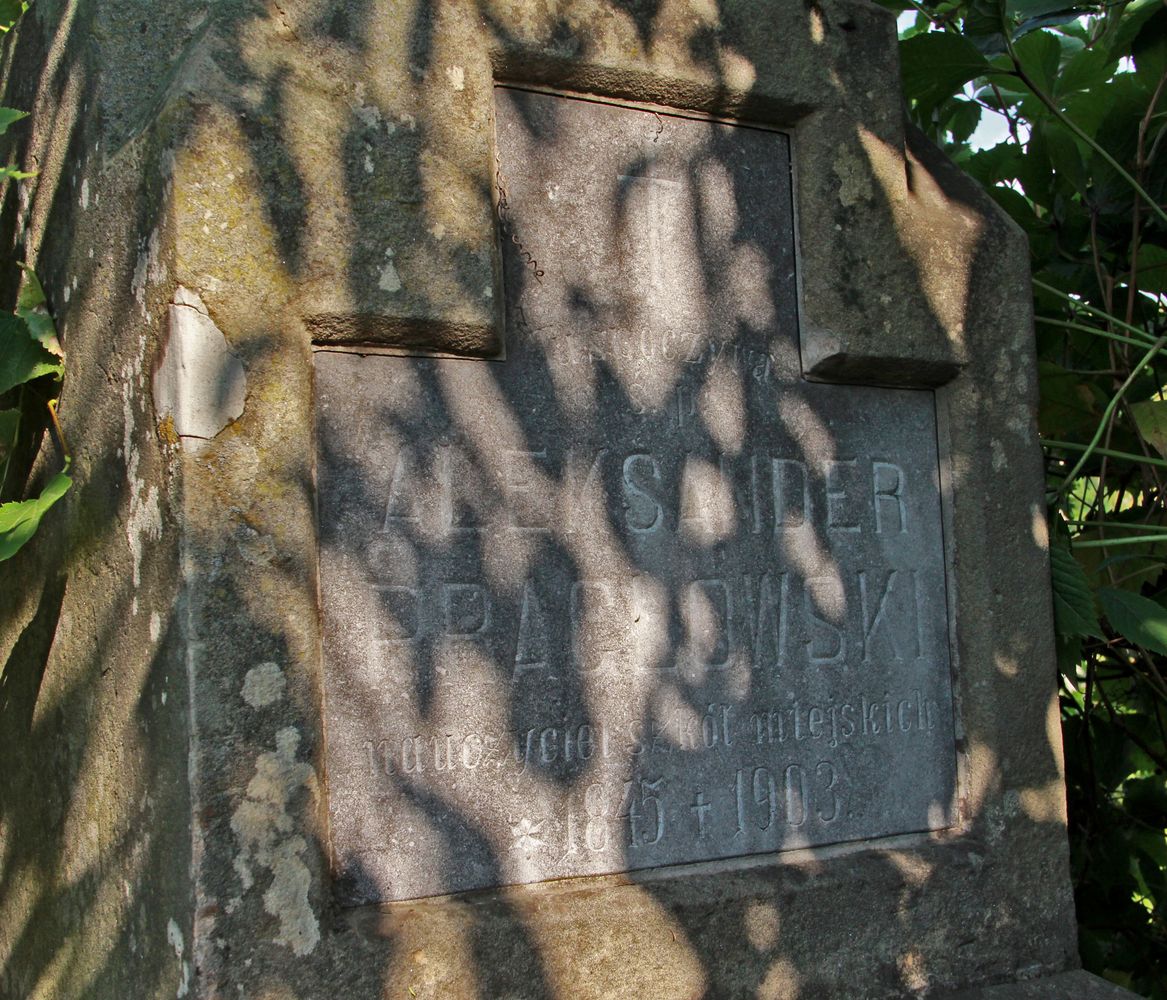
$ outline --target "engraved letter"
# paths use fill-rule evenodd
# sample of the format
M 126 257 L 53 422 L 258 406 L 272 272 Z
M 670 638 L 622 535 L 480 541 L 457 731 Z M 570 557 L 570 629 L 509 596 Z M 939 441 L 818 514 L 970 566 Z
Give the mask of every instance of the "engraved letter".
M 482 737 L 476 734 L 469 734 L 462 740 L 462 762 L 464 768 L 473 770 L 477 768 L 482 759 L 483 741 Z
M 447 734 L 444 738 L 445 755 L 443 764 L 442 747 L 442 737 L 435 736 L 431 738 L 433 749 L 433 762 L 435 771 L 452 771 L 455 766 L 453 751 L 453 734 Z
M 762 767 L 754 768 L 752 782 L 754 803 L 759 806 L 767 806 L 767 812 L 765 822 L 759 822 L 760 829 L 764 831 L 769 829 L 775 819 L 777 811 L 777 790 L 773 775 L 768 768 Z
M 642 802 L 646 808 L 652 807 L 655 819 L 655 826 L 653 835 L 650 840 L 647 834 L 642 835 L 642 843 L 646 846 L 653 846 L 659 843 L 663 836 L 665 815 L 659 795 L 663 788 L 665 780 L 662 776 L 653 782 L 642 778 L 640 783 Z
M 575 452 L 568 452 L 568 466 L 572 479 L 569 491 L 569 511 L 566 519 L 568 532 L 572 533 L 577 529 L 583 510 L 583 505 L 589 494 L 598 487 L 600 492 L 597 513 L 603 515 L 603 493 L 601 471 L 602 461 L 607 454 L 607 449 L 602 449 L 596 454 L 586 475 L 581 477 L 575 463 Z
M 384 585 L 371 588 L 379 602 L 381 611 L 378 640 L 392 642 L 407 641 L 417 638 L 420 625 L 420 610 L 418 600 L 418 592 L 412 588 L 403 586 Z
M 731 591 L 723 581 L 718 579 L 697 580 L 689 586 L 688 614 L 688 626 L 690 641 L 697 661 L 707 669 L 722 669 L 729 665 L 733 644 L 730 632 L 732 624 L 732 608 Z
M 659 529 L 663 522 L 663 509 L 658 501 L 645 487 L 643 481 L 637 482 L 634 478 L 637 468 L 643 470 L 646 463 L 649 467 L 651 479 L 659 486 L 661 475 L 659 466 L 652 454 L 630 454 L 623 463 L 623 477 L 625 501 L 627 505 L 626 522 L 630 530 L 640 533 L 650 533 Z
M 585 828 L 584 842 L 588 849 L 594 852 L 602 851 L 606 847 L 609 836 L 604 788 L 603 784 L 593 783 L 586 789 L 584 799 L 585 809 L 588 819 Z
M 828 529 L 849 532 L 860 532 L 858 522 L 838 520 L 846 511 L 845 503 L 840 503 L 836 507 L 836 501 L 845 501 L 847 497 L 847 488 L 837 481 L 838 475 L 848 467 L 857 467 L 857 460 L 850 460 L 827 461 L 824 466 L 826 493 L 826 523 Z
M 863 650 L 862 659 L 864 663 L 870 662 L 870 643 L 877 627 L 881 624 L 887 625 L 887 608 L 888 598 L 897 577 L 897 570 L 890 570 L 884 584 L 882 592 L 879 596 L 874 615 L 869 615 L 869 603 L 866 572 L 861 570 L 858 574 L 863 627 Z M 894 659 L 898 662 L 902 659 L 895 636 L 896 630 L 887 626 L 884 630 L 892 649 Z
M 617 606 L 610 584 L 606 581 L 591 581 L 581 580 L 573 583 L 570 593 L 570 613 L 572 628 L 572 652 L 574 665 L 578 671 L 585 673 L 604 668 L 619 654 L 619 644 L 613 620 Z
M 778 574 L 779 579 L 777 600 L 773 592 L 771 576 L 767 571 L 759 580 L 755 597 L 754 579 L 749 576 L 744 577 L 745 603 L 745 616 L 752 647 L 752 668 L 759 671 L 764 663 L 763 644 L 768 635 L 772 639 L 774 651 L 774 664 L 776 669 L 784 666 L 788 623 L 788 574 L 784 572 Z
M 473 584 L 445 583 L 441 588 L 446 634 L 452 636 L 469 636 L 483 633 L 488 629 L 490 621 L 490 600 L 488 592 L 481 585 Z
M 590 759 L 594 752 L 595 744 L 592 725 L 584 724 L 579 727 L 577 734 L 577 754 L 580 759 L 585 761 Z
M 404 448 L 398 453 L 390 483 L 382 532 L 391 532 L 395 522 L 418 522 L 418 516 L 408 513 L 411 497 L 417 495 L 410 488 L 409 480 L 411 476 L 413 462 L 407 449 Z
M 697 790 L 694 801 L 690 808 L 694 812 L 698 826 L 698 839 L 705 839 L 706 835 L 706 814 L 712 807 L 711 803 L 705 802 L 703 791 Z
M 443 446 L 439 448 L 438 467 L 442 490 L 441 497 L 441 521 L 443 532 L 477 533 L 479 529 L 471 512 L 469 516 L 464 512 L 467 505 L 460 493 L 464 494 L 468 485 L 454 472 L 455 449 L 451 446 Z
M 370 767 L 374 774 L 391 774 L 391 754 L 388 748 L 389 740 L 381 740 L 375 744 L 372 740 L 366 740 L 363 744 L 367 751 Z
M 807 793 L 805 773 L 800 765 L 791 765 L 786 768 L 784 776 L 786 807 L 786 823 L 791 826 L 800 826 L 806 821 L 807 815 L 806 807 Z
M 806 466 L 800 461 L 789 459 L 772 459 L 772 486 L 774 498 L 774 528 L 776 534 L 779 529 L 800 527 L 810 518 L 810 498 L 809 483 Z M 796 482 L 800 485 L 792 486 Z
M 547 632 L 544 614 L 532 582 L 526 581 L 524 586 L 512 680 L 518 679 L 525 671 L 544 669 L 547 665 Z
M 541 732 L 540 737 L 540 756 L 543 763 L 550 763 L 555 761 L 558 757 L 558 730 L 553 727 L 548 727 Z
M 402 769 L 405 773 L 420 773 L 424 770 L 422 761 L 423 741 L 419 735 L 411 738 L 407 738 L 402 741 L 401 755 Z
M 872 461 L 873 493 L 876 533 L 883 533 L 883 504 L 892 504 L 896 513 L 899 533 L 907 533 L 906 509 L 902 498 L 904 475 L 903 471 L 898 465 L 880 461 Z
M 679 430 L 683 430 L 687 419 L 691 422 L 696 413 L 696 405 L 692 390 L 683 385 L 679 385 L 676 392 L 677 426 Z
M 807 614 L 820 633 L 819 637 L 809 634 L 805 640 L 809 661 L 816 666 L 843 662 L 845 655 L 846 637 L 840 628 L 816 614 L 816 605 L 837 613 L 831 615 L 840 621 L 844 620 L 845 596 L 841 583 L 835 577 L 814 577 L 806 580 L 804 587 L 804 605 Z M 816 638 L 826 638 L 827 647 L 824 651 L 820 648 L 816 651 Z
M 547 501 L 540 488 L 541 471 L 534 460 L 547 458 L 546 449 L 537 452 L 504 450 L 505 484 L 512 520 L 512 527 L 518 531 L 548 531 L 548 517 Z
M 825 811 L 821 801 L 816 810 L 820 820 L 824 823 L 829 823 L 838 818 L 839 806 L 838 794 L 834 791 L 837 781 L 837 775 L 833 766 L 830 762 L 823 760 L 816 765 L 815 773 L 821 782 L 826 781 L 822 791 L 830 797 L 830 812 Z

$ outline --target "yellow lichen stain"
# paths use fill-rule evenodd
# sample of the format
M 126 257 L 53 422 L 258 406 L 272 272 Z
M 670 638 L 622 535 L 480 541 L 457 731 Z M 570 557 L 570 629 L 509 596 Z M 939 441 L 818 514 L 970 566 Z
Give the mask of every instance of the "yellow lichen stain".
M 157 425 L 157 433 L 160 440 L 167 446 L 174 447 L 180 443 L 180 438 L 175 429 L 172 414 L 167 413 Z

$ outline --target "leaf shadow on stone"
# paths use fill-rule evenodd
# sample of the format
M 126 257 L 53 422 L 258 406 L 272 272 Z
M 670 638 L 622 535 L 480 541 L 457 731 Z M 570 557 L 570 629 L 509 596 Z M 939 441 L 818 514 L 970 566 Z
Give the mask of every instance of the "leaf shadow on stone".
M 813 903 L 808 892 L 761 899 L 756 871 L 707 876 L 699 869 L 686 869 L 673 882 L 646 874 L 631 876 L 635 887 L 675 921 L 689 948 L 698 955 L 710 986 L 705 993 L 712 998 L 734 981 L 751 993 L 767 984 L 787 987 L 788 996 L 815 996 L 817 982 L 834 981 L 834 973 L 791 966 L 783 950 L 782 927 L 821 921 L 822 910 L 846 913 L 851 886 L 816 883 Z M 485 983 L 483 996 L 499 995 L 513 986 L 515 969 L 500 967 L 495 941 L 513 942 L 531 996 L 553 996 L 548 979 L 542 976 L 538 945 L 530 927 L 539 917 L 504 904 L 475 923 L 475 954 Z M 281 220 L 281 246 L 294 269 L 302 251 L 295 228 L 304 218 L 302 191 L 292 182 L 287 205 L 274 194 L 284 181 L 283 165 L 292 164 L 279 107 L 283 81 L 277 76 L 266 87 L 271 123 L 252 132 L 253 156 L 267 164 L 268 212 Z M 887 887 L 886 921 L 903 925 L 907 937 L 929 944 L 928 879 L 912 893 L 904 890 L 901 874 L 892 862 L 871 851 L 861 867 L 861 879 Z M 483 852 L 497 873 L 498 860 L 473 825 L 423 787 L 405 791 L 412 802 L 457 831 L 456 848 Z M 841 920 L 836 934 L 823 940 L 823 964 L 865 960 L 880 946 L 874 927 L 859 941 L 848 939 Z M 608 364 L 596 363 L 602 401 L 593 420 L 630 408 L 630 397 L 618 375 Z M 414 61 L 422 74 L 433 60 L 433 13 L 429 4 L 415 6 Z M 683 638 L 685 594 L 669 586 L 668 646 L 674 653 Z M 912 985 L 909 974 L 927 976 L 927 963 L 906 970 L 889 955 L 881 982 L 872 988 L 888 990 Z M 423 705 L 433 704 L 436 666 L 432 647 L 417 667 L 418 696 Z M 533 562 L 536 567 L 559 566 L 561 572 L 575 573 L 570 559 L 557 544 L 542 547 Z M 580 315 L 604 315 L 604 308 L 579 287 L 570 291 Z M 519 696 L 510 707 L 516 726 L 530 722 L 534 697 Z M 638 32 L 647 41 L 656 10 L 648 3 L 635 5 Z M 699 709 L 711 690 L 691 683 L 682 692 L 690 708 Z M 814 882 L 818 864 L 811 860 L 795 876 L 783 868 L 786 882 Z M 349 269 L 352 288 L 362 288 L 368 280 L 368 261 Z M 422 560 L 441 558 L 420 535 L 410 539 Z M 363 510 L 383 507 L 384 497 L 369 493 L 353 497 Z M 721 273 L 716 261 L 704 261 L 705 284 L 715 289 Z M 534 449 L 534 427 L 523 425 L 518 396 L 507 400 Z M 222 605 L 223 614 L 245 619 L 237 594 Z M 387 966 L 394 943 L 373 947 L 373 961 Z M 521 616 L 520 597 L 514 595 L 503 611 L 514 622 Z M 611 471 L 605 484 L 613 496 L 621 483 Z M 561 411 L 553 424 L 562 431 L 570 419 Z M 401 425 L 402 437 L 417 436 L 417 426 Z M 638 765 L 632 777 L 650 779 L 654 775 Z M 472 557 L 480 573 L 485 557 L 480 548 Z M 510 677 L 505 658 L 495 665 L 502 677 Z M 611 207 L 612 224 L 621 223 L 621 207 Z M 44 623 L 56 615 L 50 593 Z M 662 428 L 669 417 L 658 412 L 650 417 Z M 623 527 L 611 512 L 608 527 L 618 532 Z M 576 774 L 554 774 L 556 781 L 571 783 Z M 698 46 L 701 53 L 712 52 L 712 38 Z M 368 693 L 372 709 L 385 692 Z M 350 170 L 347 183 L 355 190 L 358 178 Z M 372 220 L 359 220 L 358 229 L 370 229 Z M 724 905 L 710 908 L 709 899 L 723 900 Z M 322 544 L 328 537 L 327 525 L 321 525 Z M 215 861 L 228 872 L 228 858 Z M 999 645 L 1006 647 L 1013 637 L 1003 637 Z M 931 941 L 929 947 L 945 947 L 947 943 Z M 699 415 L 706 437 L 711 430 Z M 69 715 L 84 717 L 79 706 Z M 980 734 L 992 745 L 993 733 Z M 679 508 L 678 495 L 667 498 Z M 1055 772 L 1052 757 L 1046 772 Z M 384 415 L 387 424 L 397 415 Z
M 10 763 L 0 784 L 0 820 L 5 828 L 5 851 L 0 863 L 0 900 L 15 911 L 7 919 L 5 961 L 0 983 L 8 994 L 22 997 L 46 990 L 81 993 L 81 985 L 94 996 L 114 996 L 166 989 L 167 980 L 182 980 L 181 962 L 140 912 L 129 906 L 107 905 L 110 899 L 122 899 L 128 885 L 149 885 L 152 892 L 181 892 L 190 840 L 186 826 L 165 821 L 190 809 L 184 787 L 170 780 L 183 731 L 176 703 L 171 712 L 176 733 L 157 718 L 158 699 L 172 666 L 169 650 L 160 651 L 149 667 L 132 724 L 146 743 L 137 766 L 122 773 L 125 798 L 117 805 L 95 802 L 89 823 L 82 824 L 74 794 L 95 741 L 109 736 L 78 722 L 93 712 L 108 661 L 120 641 L 111 622 L 94 636 L 86 664 L 72 664 L 74 681 L 51 693 L 52 708 L 43 707 L 40 680 L 46 670 L 55 676 L 63 671 L 60 653 L 54 653 L 54 638 L 66 600 L 66 575 L 47 579 L 37 611 L 8 657 L 0 687 L 0 742 Z M 89 934 L 100 935 L 100 945 L 85 946 Z M 41 763 L 35 770 L 22 763 L 35 757 Z M 169 960 L 158 961 L 159 952 L 169 952 Z M 187 976 L 193 959 L 186 950 Z
M 261 84 L 264 89 L 262 101 L 254 107 L 241 106 L 238 110 L 240 128 L 247 138 L 253 164 L 258 174 L 267 212 L 275 231 L 282 261 L 293 276 L 299 274 L 304 266 L 302 241 L 307 223 L 306 190 L 297 165 L 290 153 L 285 138 L 287 132 L 286 111 L 287 90 L 290 70 L 285 67 L 277 70 Z

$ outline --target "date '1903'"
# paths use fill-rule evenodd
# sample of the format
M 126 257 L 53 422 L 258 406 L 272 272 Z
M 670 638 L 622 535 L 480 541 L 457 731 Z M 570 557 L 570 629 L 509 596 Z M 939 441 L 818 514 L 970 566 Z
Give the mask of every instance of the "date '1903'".
M 798 830 L 810 821 L 829 826 L 844 813 L 839 776 L 832 762 L 823 759 L 811 767 L 793 763 L 785 767 L 751 766 L 738 768 L 727 784 L 708 790 L 682 787 L 664 777 L 629 779 L 616 789 L 597 782 L 587 786 L 578 803 L 567 809 L 562 828 L 564 854 L 601 853 L 614 848 L 644 852 L 678 838 L 688 841 L 735 839 L 778 839 L 782 829 Z M 534 848 L 555 846 L 518 833 L 514 848 L 528 854 Z M 522 830 L 544 826 L 524 821 Z

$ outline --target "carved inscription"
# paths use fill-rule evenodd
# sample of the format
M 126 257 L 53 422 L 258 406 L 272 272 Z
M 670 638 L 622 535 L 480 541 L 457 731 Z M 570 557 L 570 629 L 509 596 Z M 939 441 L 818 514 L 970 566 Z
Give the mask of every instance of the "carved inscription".
M 316 357 L 320 553 L 329 806 L 339 899 L 346 904 L 400 900 L 520 882 L 645 869 L 941 828 L 950 822 L 955 770 L 947 606 L 933 399 L 927 392 L 806 384 L 798 376 L 788 150 L 781 135 L 668 117 L 594 104 L 500 91 L 499 144 L 507 183 L 508 226 L 540 254 L 540 282 L 506 244 L 507 360 L 502 364 L 320 352 Z M 598 148 L 581 136 L 616 136 Z

